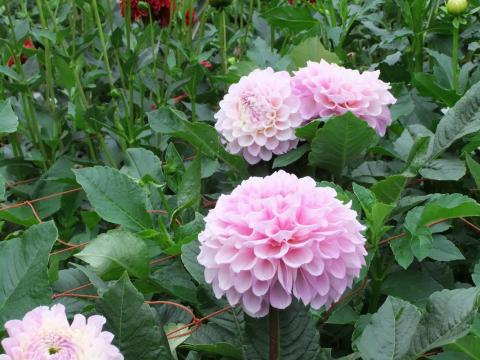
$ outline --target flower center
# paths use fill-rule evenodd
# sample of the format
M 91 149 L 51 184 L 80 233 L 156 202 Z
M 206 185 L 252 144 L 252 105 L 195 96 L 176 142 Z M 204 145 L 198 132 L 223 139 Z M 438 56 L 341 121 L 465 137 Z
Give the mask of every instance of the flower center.
M 49 355 L 52 355 L 57 353 L 60 352 L 61 349 L 58 347 L 51 347 L 48 349 Z
M 256 96 L 256 94 L 248 92 L 242 95 L 240 101 L 240 111 L 242 122 L 252 124 L 263 123 L 268 122 L 273 119 L 275 115 L 261 97 Z

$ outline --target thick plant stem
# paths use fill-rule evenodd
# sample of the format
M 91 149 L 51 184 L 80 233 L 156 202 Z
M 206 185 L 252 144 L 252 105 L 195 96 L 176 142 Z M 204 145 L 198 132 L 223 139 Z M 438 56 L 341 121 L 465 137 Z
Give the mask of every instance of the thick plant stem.
M 92 0 L 92 8 L 94 15 L 99 37 L 101 43 L 103 55 L 107 72 L 109 82 L 112 89 L 114 88 L 114 81 L 109 61 L 107 49 L 104 35 L 101 21 L 98 9 L 97 1 L 96 0 Z
M 270 307 L 269 318 L 269 360 L 280 360 L 279 348 L 280 344 L 279 333 L 279 311 L 272 307 Z
M 453 86 L 455 93 L 458 93 L 458 89 L 459 83 L 458 85 L 459 69 L 458 64 L 459 32 L 459 28 L 458 24 L 454 24 L 453 27 L 453 34 L 452 55 L 453 77 Z
M 55 100 L 54 85 L 52 69 L 52 63 L 51 44 L 50 40 L 47 40 L 45 46 L 45 72 L 46 76 L 47 92 L 46 91 L 48 102 L 47 100 L 48 106 L 50 111 L 53 112 L 55 108 Z M 39 13 L 42 26 L 44 30 L 48 31 L 48 24 L 44 12 L 43 3 L 39 0 L 36 1 Z
M 220 23 L 219 30 L 220 28 L 219 40 L 220 44 L 219 44 L 221 56 L 223 67 L 224 73 L 227 74 L 228 72 L 227 46 L 227 41 L 226 36 L 227 38 L 226 29 L 226 17 L 225 10 L 223 9 L 221 10 L 220 19 Z

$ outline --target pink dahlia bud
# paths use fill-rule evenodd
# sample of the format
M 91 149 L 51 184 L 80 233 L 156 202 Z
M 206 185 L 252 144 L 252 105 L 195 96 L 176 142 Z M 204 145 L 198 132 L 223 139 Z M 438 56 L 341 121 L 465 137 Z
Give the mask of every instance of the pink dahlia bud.
M 386 129 L 392 121 L 388 105 L 396 103 L 395 97 L 389 91 L 390 85 L 378 79 L 379 71 L 366 71 L 362 73 L 333 64 L 328 63 L 323 60 L 319 63 L 309 61 L 305 67 L 296 72 L 293 80 L 294 94 L 300 97 L 300 112 L 303 119 L 308 120 L 320 117 L 328 117 L 334 115 L 340 115 L 350 111 L 358 117 L 363 119 L 382 136 L 385 135 Z
M 101 330 L 106 321 L 104 317 L 95 315 L 87 319 L 82 315 L 76 314 L 71 326 L 66 316 L 64 305 L 56 304 L 50 309 L 44 306 L 38 307 L 26 314 L 22 320 L 10 320 L 4 326 L 10 336 L 1 341 L 6 354 L 0 356 L 0 360 L 24 360 L 28 359 L 47 360 L 123 360 L 123 357 L 117 348 L 111 344 L 113 334 Z
M 365 240 L 361 232 L 365 228 L 356 219 L 357 213 L 337 199 L 335 190 L 327 187 L 318 187 L 311 177 L 298 178 L 282 170 L 264 178 L 252 177 L 245 181 L 229 195 L 222 195 L 205 219 L 206 228 L 199 236 L 200 245 L 199 263 L 205 267 L 205 280 L 212 285 L 215 295 L 219 298 L 225 295 L 231 305 L 241 304 L 246 312 L 252 316 L 259 317 L 266 315 L 270 307 L 283 309 L 290 305 L 293 297 L 316 309 L 338 300 L 347 287 L 351 287 L 354 278 L 359 276 L 360 270 L 365 263 L 364 257 L 367 253 L 364 246 Z
M 272 158 L 272 154 L 283 154 L 296 147 L 298 140 L 295 135 L 295 129 L 301 124 L 302 120 L 298 113 L 300 103 L 297 97 L 292 94 L 291 81 L 290 75 L 286 71 L 275 72 L 270 68 L 262 70 L 256 69 L 247 76 L 242 77 L 238 83 L 230 86 L 228 92 L 220 103 L 220 110 L 214 115 L 217 120 L 215 127 L 224 138 L 227 144 L 227 150 L 233 154 L 241 153 L 248 163 L 254 164 L 262 160 L 268 161 Z

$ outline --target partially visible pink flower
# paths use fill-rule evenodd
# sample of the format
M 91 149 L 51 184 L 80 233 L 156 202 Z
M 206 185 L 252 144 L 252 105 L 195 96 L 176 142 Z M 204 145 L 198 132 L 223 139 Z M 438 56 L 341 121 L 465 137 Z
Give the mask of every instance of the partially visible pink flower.
M 228 151 L 235 154 L 240 153 L 251 164 L 257 163 L 261 160 L 269 161 L 273 154 L 283 154 L 296 147 L 298 140 L 295 135 L 295 129 L 301 124 L 302 120 L 298 113 L 300 104 L 298 98 L 292 94 L 290 75 L 286 71 L 275 72 L 270 68 L 262 70 L 257 69 L 246 76 L 242 77 L 238 83 L 230 86 L 228 92 L 220 103 L 220 110 L 214 115 L 217 120 L 215 127 L 226 141 Z
M 391 116 L 388 106 L 396 102 L 395 98 L 389 91 L 391 85 L 379 80 L 379 71 L 366 71 L 362 73 L 333 64 L 326 63 L 323 59 L 320 63 L 308 61 L 307 66 L 294 73 L 293 81 L 294 93 L 301 101 L 300 112 L 304 120 L 309 120 L 320 117 L 320 118 L 343 114 L 349 111 L 358 117 L 363 119 L 382 136 L 385 135 L 386 129 L 392 122 Z
M 64 305 L 56 304 L 50 309 L 44 306 L 38 307 L 26 314 L 22 320 L 10 320 L 4 325 L 9 336 L 1 341 L 6 354 L 0 356 L 0 360 L 123 360 L 123 356 L 115 346 L 111 344 L 114 335 L 101 330 L 106 321 L 104 317 L 96 315 L 92 316 L 87 319 L 82 315 L 76 314 L 71 326 L 65 314 L 65 309 Z
M 241 304 L 245 311 L 252 316 L 259 317 L 266 315 L 270 306 L 283 310 L 290 305 L 292 298 L 296 298 L 316 309 L 338 300 L 347 287 L 351 287 L 354 278 L 359 276 L 360 270 L 365 263 L 364 257 L 367 253 L 364 246 L 365 240 L 361 232 L 365 228 L 356 219 L 357 213 L 337 199 L 335 190 L 327 187 L 318 187 L 311 177 L 298 178 L 282 170 L 264 178 L 252 177 L 245 181 L 229 195 L 221 195 L 215 207 L 205 218 L 206 228 L 199 236 L 200 248 L 198 262 L 205 267 L 204 273 L 206 281 L 211 284 L 217 298 L 225 296 L 231 305 Z

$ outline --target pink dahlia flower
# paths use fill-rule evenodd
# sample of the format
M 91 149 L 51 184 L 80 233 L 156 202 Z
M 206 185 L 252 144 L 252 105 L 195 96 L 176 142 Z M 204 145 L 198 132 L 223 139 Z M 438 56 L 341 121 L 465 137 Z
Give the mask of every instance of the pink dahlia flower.
M 286 71 L 275 72 L 270 68 L 262 70 L 256 69 L 247 76 L 242 77 L 238 83 L 230 86 L 228 92 L 220 103 L 220 110 L 214 115 L 217 120 L 215 127 L 219 131 L 226 141 L 228 151 L 235 154 L 241 153 L 248 163 L 254 164 L 262 160 L 268 161 L 272 158 L 272 154 L 283 154 L 296 147 L 298 140 L 295 135 L 295 128 L 301 124 L 302 120 L 298 113 L 300 103 L 297 97 L 293 96 L 292 92 L 290 75 Z
M 395 98 L 389 91 L 391 85 L 379 80 L 379 71 L 366 71 L 362 73 L 356 70 L 348 69 L 334 64 L 330 64 L 322 60 L 320 63 L 308 61 L 307 66 L 294 73 L 293 82 L 294 94 L 299 97 L 301 103 L 300 108 L 300 114 L 305 121 L 320 117 L 328 117 L 334 115 L 340 115 L 350 111 L 358 117 L 363 119 L 382 136 L 385 135 L 386 129 L 392 122 L 391 116 L 388 106 L 396 102 Z
M 101 330 L 106 321 L 104 317 L 95 315 L 87 319 L 82 315 L 76 314 L 71 326 L 66 316 L 64 305 L 56 304 L 50 309 L 44 306 L 38 307 L 26 314 L 22 320 L 10 320 L 4 326 L 10 336 L 1 341 L 6 354 L 0 356 L 0 360 L 123 360 L 123 356 L 115 346 L 111 344 L 113 334 Z
M 298 178 L 282 170 L 264 178 L 252 177 L 245 181 L 229 195 L 222 195 L 216 205 L 205 218 L 206 228 L 199 236 L 200 245 L 199 263 L 205 267 L 205 280 L 212 285 L 215 295 L 219 298 L 225 295 L 231 305 L 241 304 L 248 314 L 257 317 L 267 315 L 270 306 L 280 309 L 287 308 L 294 297 L 316 309 L 336 301 L 359 274 L 361 268 L 365 263 L 365 239 L 360 232 L 365 229 L 356 219 L 357 213 L 337 199 L 335 190 L 327 187 L 318 187 L 311 177 Z

